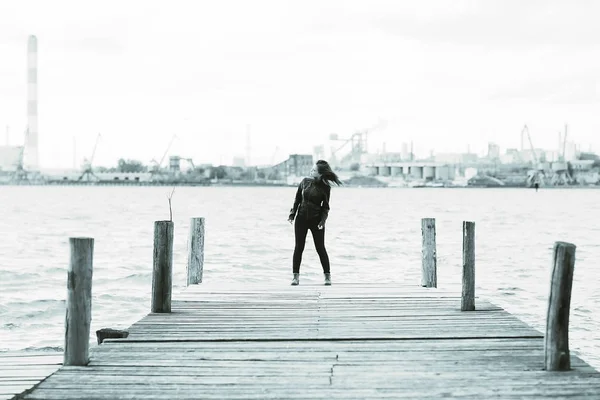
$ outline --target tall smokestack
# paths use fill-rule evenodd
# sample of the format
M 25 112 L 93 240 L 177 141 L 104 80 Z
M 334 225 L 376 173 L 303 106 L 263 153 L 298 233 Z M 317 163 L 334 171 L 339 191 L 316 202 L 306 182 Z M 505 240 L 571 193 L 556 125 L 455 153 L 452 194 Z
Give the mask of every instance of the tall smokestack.
M 37 66 L 37 37 L 31 34 L 28 39 L 27 64 L 28 80 L 27 117 L 28 125 L 27 129 L 28 133 L 26 137 L 25 148 L 26 164 L 28 169 L 33 170 L 39 170 L 38 139 L 38 109 Z

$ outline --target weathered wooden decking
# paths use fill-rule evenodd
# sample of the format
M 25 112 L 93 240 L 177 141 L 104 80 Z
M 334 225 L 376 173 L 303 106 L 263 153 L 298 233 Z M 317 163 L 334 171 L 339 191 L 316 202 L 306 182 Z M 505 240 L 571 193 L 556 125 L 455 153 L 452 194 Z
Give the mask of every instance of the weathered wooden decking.
M 568 372 L 544 372 L 543 335 L 503 310 L 478 298 L 475 312 L 460 312 L 460 294 L 437 289 L 381 284 L 363 284 L 305 285 L 298 286 L 276 285 L 218 287 L 207 284 L 195 285 L 175 297 L 172 314 L 151 314 L 134 324 L 127 339 L 114 339 L 92 349 L 91 360 L 87 367 L 63 367 L 20 399 L 330 399 L 377 399 L 386 398 L 437 399 L 443 398 L 482 399 L 600 398 L 600 374 L 575 356 L 571 357 L 573 370 Z
M 0 400 L 5 400 L 10 399 L 16 394 L 30 388 L 57 370 L 63 362 L 63 355 L 54 353 L 42 352 L 2 352 L 0 355 Z

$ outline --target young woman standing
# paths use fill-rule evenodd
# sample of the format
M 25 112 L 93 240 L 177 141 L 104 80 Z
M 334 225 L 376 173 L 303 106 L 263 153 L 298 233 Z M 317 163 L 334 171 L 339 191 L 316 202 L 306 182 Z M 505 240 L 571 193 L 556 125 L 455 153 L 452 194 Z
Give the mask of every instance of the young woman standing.
M 332 182 L 339 186 L 342 183 L 325 160 L 318 160 L 310 172 L 310 177 L 304 178 L 298 187 L 294 203 L 288 219 L 291 224 L 295 221 L 295 247 L 293 255 L 293 276 L 292 285 L 299 285 L 299 272 L 308 230 L 311 231 L 316 249 L 325 275 L 325 285 L 331 285 L 331 279 L 329 259 L 325 246 L 325 225 L 330 208 L 329 204 Z

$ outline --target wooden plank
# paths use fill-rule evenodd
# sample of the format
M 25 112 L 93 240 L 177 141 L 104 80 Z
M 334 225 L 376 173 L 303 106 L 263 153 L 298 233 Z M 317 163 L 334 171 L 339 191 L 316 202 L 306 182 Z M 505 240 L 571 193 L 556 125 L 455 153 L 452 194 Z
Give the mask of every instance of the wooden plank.
M 14 357 L 6 357 L 0 356 L 0 369 L 3 366 L 30 365 L 58 365 L 62 364 L 63 359 L 63 355 L 52 355 L 32 356 L 28 356 Z

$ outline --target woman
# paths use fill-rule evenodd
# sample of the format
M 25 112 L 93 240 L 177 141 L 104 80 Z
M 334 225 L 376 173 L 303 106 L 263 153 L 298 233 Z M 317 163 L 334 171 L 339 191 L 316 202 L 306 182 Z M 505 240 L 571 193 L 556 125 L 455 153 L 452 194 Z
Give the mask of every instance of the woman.
M 315 245 L 325 276 L 325 285 L 331 285 L 330 264 L 324 241 L 325 237 L 325 224 L 330 209 L 329 204 L 331 188 L 331 182 L 339 186 L 342 183 L 326 161 L 318 160 L 311 170 L 311 177 L 304 178 L 298 187 L 294 203 L 288 219 L 291 224 L 295 220 L 295 247 L 293 255 L 293 276 L 292 285 L 299 285 L 299 271 L 306 240 L 307 232 L 311 231 Z

